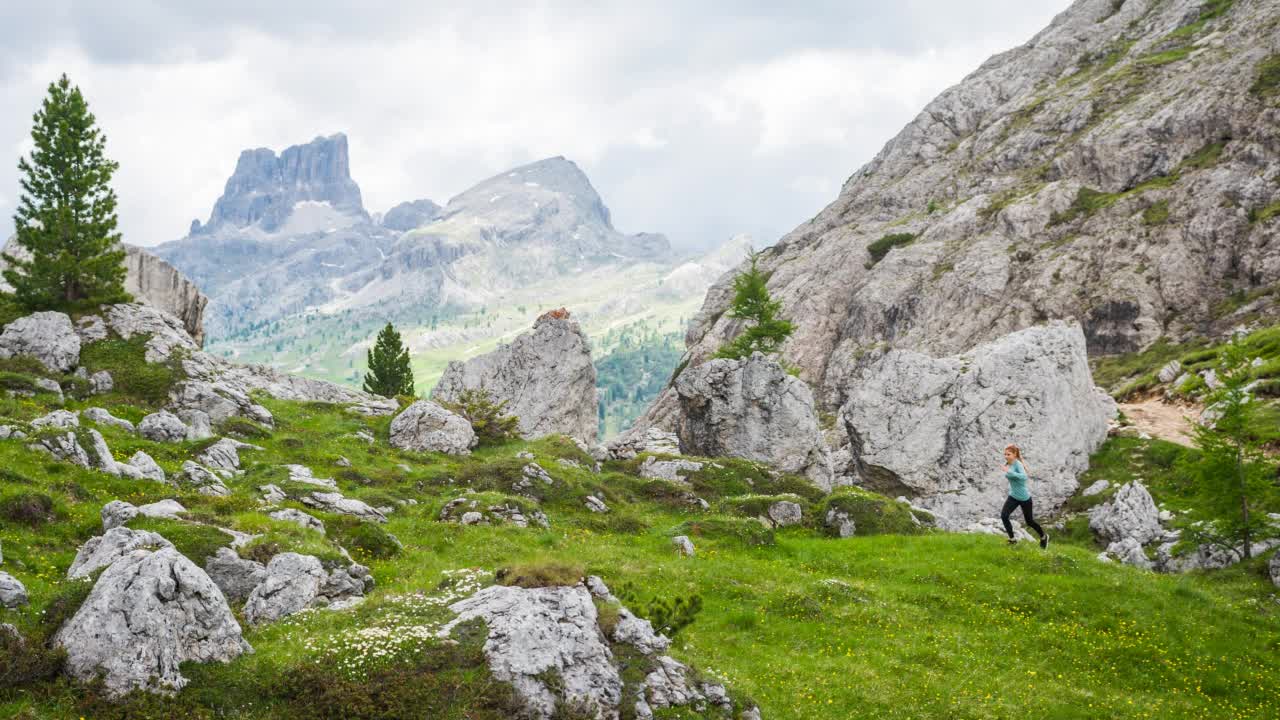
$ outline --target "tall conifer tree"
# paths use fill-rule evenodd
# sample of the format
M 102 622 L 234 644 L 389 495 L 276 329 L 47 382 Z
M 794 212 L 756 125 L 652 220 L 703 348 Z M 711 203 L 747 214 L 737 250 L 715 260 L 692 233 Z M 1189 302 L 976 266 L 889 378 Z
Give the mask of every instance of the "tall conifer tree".
M 386 397 L 401 395 L 413 396 L 414 392 L 414 381 L 408 348 L 403 345 L 400 333 L 396 330 L 390 322 L 381 330 L 374 345 L 367 353 L 368 372 L 365 376 L 363 386 L 365 391 Z
M 10 267 L 2 274 L 12 289 L 12 299 L 28 310 L 67 308 L 81 304 L 117 302 L 129 299 L 123 284 L 125 279 L 124 252 L 119 246 L 116 211 L 117 198 L 109 183 L 119 165 L 105 157 L 105 138 L 78 87 L 65 75 L 51 85 L 40 109 L 35 113 L 32 131 L 33 149 L 29 158 L 19 159 L 22 195 L 14 219 L 20 258 L 6 255 Z

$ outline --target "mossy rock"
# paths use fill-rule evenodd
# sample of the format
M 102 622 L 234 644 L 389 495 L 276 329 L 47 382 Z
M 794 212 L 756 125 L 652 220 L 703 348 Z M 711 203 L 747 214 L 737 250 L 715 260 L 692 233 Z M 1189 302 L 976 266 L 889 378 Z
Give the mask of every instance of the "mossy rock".
M 800 505 L 806 524 L 813 518 L 812 505 L 807 499 L 795 494 L 780 494 L 778 495 L 751 495 L 728 498 L 722 501 L 719 506 L 723 512 L 748 518 L 767 518 L 770 507 L 779 502 L 791 502 Z
M 757 521 L 737 518 L 707 518 L 685 521 L 667 533 L 672 536 L 686 535 L 692 539 L 703 538 L 715 540 L 724 540 L 739 543 L 749 547 L 771 546 L 775 544 L 774 532 Z
M 813 502 L 818 500 L 824 495 L 823 491 L 801 476 L 778 473 L 764 465 L 737 458 L 719 458 L 711 460 L 700 459 L 696 461 L 704 463 L 702 469 L 691 473 L 686 479 L 695 494 L 710 501 L 731 497 L 757 494 L 766 495 L 794 494 Z
M 233 537 L 215 527 L 196 523 L 176 520 L 138 516 L 126 524 L 131 529 L 155 532 L 171 542 L 176 549 L 199 567 L 204 567 L 207 558 L 215 555 L 218 549 L 230 546 Z
M 904 535 L 922 534 L 933 520 L 930 514 L 912 509 L 909 504 L 857 488 L 844 488 L 828 497 L 818 506 L 815 514 L 820 518 L 825 518 L 829 511 L 834 510 L 845 513 L 854 521 L 857 535 L 899 534 Z M 836 531 L 832 528 L 825 528 L 830 535 Z

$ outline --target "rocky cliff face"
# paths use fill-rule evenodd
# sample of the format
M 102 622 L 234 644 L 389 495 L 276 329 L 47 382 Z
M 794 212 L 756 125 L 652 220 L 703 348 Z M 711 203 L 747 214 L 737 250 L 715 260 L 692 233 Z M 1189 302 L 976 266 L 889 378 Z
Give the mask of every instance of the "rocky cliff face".
M 936 98 L 871 161 L 848 179 L 836 201 L 766 250 L 761 261 L 771 291 L 798 328 L 783 354 L 816 389 L 819 404 L 830 411 L 844 404 L 852 379 L 887 346 L 947 354 L 1053 318 L 1074 318 L 1082 325 L 1091 354 L 1136 350 L 1165 335 L 1176 338 L 1219 331 L 1259 314 L 1275 314 L 1280 271 L 1280 95 L 1259 67 L 1280 52 L 1280 5 L 1272 1 L 1078 0 L 1027 44 L 991 58 L 962 82 Z M 698 364 L 739 329 L 725 313 L 732 292 L 729 276 L 712 287 L 687 335 L 691 364 Z
M 288 148 L 279 155 L 266 147 L 241 152 L 234 173 L 227 181 L 223 195 L 216 203 L 205 227 L 193 222 L 192 232 L 210 232 L 225 224 L 240 228 L 258 225 L 266 232 L 278 231 L 300 205 L 306 203 L 325 205 L 338 213 L 361 216 L 364 212 L 359 188 L 351 178 L 347 137 L 339 133 L 328 137 L 318 137 L 309 143 Z

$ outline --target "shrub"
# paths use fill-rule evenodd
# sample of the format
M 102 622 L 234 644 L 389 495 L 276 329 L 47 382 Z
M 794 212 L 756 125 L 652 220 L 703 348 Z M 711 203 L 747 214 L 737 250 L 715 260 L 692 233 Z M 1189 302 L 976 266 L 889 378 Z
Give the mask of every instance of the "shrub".
M 185 375 L 180 369 L 179 353 L 175 353 L 168 363 L 148 363 L 145 359 L 147 336 L 139 335 L 129 339 L 113 339 L 96 342 L 82 347 L 81 362 L 91 373 L 106 369 L 113 375 L 113 393 L 125 396 L 149 407 L 158 407 L 167 402 L 170 389 Z
M 54 679 L 60 674 L 66 652 L 60 649 L 50 650 L 39 639 L 26 637 L 14 630 L 0 627 L 0 699 L 10 697 L 14 691 L 24 686 Z
M 69 620 L 73 617 L 87 598 L 103 569 L 93 572 L 90 578 L 65 581 L 58 592 L 47 604 L 41 617 L 41 628 L 46 640 L 50 638 Z
M 1143 213 L 1143 224 L 1149 226 L 1161 225 L 1169 219 L 1169 209 L 1168 200 L 1162 200 L 1146 208 Z
M 862 535 L 889 534 L 919 534 L 925 530 L 920 523 L 924 521 L 914 513 L 909 505 L 881 495 L 856 488 L 846 488 L 826 498 L 819 506 L 816 512 L 817 517 L 825 517 L 828 512 L 833 509 L 846 514 L 854 521 L 857 534 Z M 834 533 L 834 528 L 827 531 Z
M 54 502 L 52 498 L 42 493 L 26 492 L 20 492 L 0 499 L 0 516 L 11 522 L 34 527 L 42 525 L 53 519 Z
M 245 440 L 258 440 L 270 438 L 272 433 L 263 426 L 244 418 L 238 417 L 231 417 L 222 423 L 221 428 L 222 434 L 238 437 Z
M 868 267 L 872 267 L 883 259 L 893 249 L 911 244 L 918 236 L 910 233 L 890 233 L 867 245 L 867 250 L 871 258 Z
M 518 426 L 519 418 L 505 413 L 507 400 L 496 401 L 488 391 L 482 388 L 463 390 L 455 401 L 442 402 L 443 406 L 468 420 L 477 436 L 481 445 L 494 445 L 519 437 Z
M 460 643 L 431 645 L 418 648 L 413 655 L 359 677 L 342 668 L 342 657 L 327 657 L 286 670 L 274 691 L 291 709 L 280 716 L 314 718 L 318 720 L 369 720 L 389 718 L 436 718 L 442 720 L 504 720 L 521 716 L 522 710 L 511 685 L 493 680 L 488 671 L 482 647 L 484 632 L 481 622 L 474 621 L 456 629 L 453 637 Z
M 400 543 L 380 525 L 348 517 L 332 518 L 326 525 L 327 534 L 335 542 L 353 552 L 358 558 L 386 559 L 396 556 L 402 549 Z
M 515 565 L 500 568 L 496 574 L 496 579 L 500 585 L 515 586 L 530 589 L 534 588 L 568 586 L 575 585 L 581 581 L 585 574 L 583 566 L 553 562 Z
M 0 388 L 7 390 L 21 392 L 34 392 L 38 389 L 35 383 L 35 379 L 29 375 L 7 371 L 0 371 Z
M 685 596 L 677 595 L 667 598 L 644 593 L 629 582 L 623 582 L 613 588 L 613 592 L 632 613 L 650 622 L 656 631 L 674 639 L 685 628 L 692 624 L 702 609 L 703 603 L 701 596 L 695 593 Z
M 233 538 L 215 527 L 199 524 L 159 518 L 149 518 L 140 516 L 128 523 L 128 528 L 151 531 L 159 534 L 173 544 L 178 551 L 198 566 L 203 567 L 207 558 L 215 555 L 218 549 L 228 546 Z

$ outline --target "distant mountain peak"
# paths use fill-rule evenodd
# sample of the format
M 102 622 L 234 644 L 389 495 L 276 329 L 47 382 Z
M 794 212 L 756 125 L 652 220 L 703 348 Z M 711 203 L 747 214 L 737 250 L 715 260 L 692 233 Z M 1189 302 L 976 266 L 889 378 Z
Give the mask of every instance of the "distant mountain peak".
M 192 223 L 192 234 L 226 225 L 241 228 L 257 225 L 267 232 L 277 231 L 291 215 L 296 205 L 303 202 L 326 204 L 335 211 L 348 215 L 365 215 L 359 187 L 351 178 L 347 136 L 341 132 L 326 136 L 319 136 L 308 143 L 289 147 L 278 155 L 269 148 L 248 149 L 241 152 L 232 176 L 227 180 L 223 194 L 215 204 L 208 223 L 202 227 L 198 221 Z

